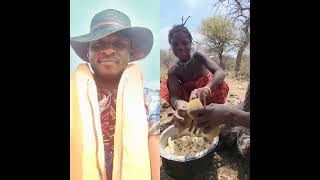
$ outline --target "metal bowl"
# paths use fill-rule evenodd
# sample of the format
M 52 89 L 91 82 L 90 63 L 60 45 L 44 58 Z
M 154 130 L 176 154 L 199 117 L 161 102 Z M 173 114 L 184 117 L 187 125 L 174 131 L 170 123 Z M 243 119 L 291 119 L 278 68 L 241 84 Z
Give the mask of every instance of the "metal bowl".
M 160 155 L 162 158 L 162 164 L 165 171 L 168 175 L 174 178 L 179 179 L 192 179 L 198 171 L 205 169 L 211 164 L 214 150 L 219 142 L 219 136 L 215 137 L 207 149 L 197 153 L 193 156 L 177 156 L 169 153 L 164 149 L 167 145 L 169 137 L 176 138 L 178 135 L 178 130 L 171 125 L 161 133 L 160 140 Z M 183 131 L 179 136 L 186 135 L 191 135 L 191 133 L 187 131 Z

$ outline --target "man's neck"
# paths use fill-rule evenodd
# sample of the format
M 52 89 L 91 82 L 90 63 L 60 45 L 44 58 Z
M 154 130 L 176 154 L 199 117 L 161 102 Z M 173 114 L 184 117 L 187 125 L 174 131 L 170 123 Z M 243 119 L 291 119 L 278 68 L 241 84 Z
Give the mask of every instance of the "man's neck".
M 109 78 L 103 78 L 95 76 L 94 78 L 97 86 L 98 88 L 103 89 L 114 90 L 118 88 L 118 86 L 121 76 L 116 78 L 112 78 L 108 79 Z

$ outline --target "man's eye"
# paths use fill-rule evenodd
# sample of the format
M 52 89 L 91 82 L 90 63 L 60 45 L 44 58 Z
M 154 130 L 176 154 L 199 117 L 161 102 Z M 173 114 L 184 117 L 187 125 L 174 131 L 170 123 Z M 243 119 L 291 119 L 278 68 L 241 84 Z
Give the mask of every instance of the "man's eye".
M 124 42 L 118 41 L 114 43 L 114 46 L 117 48 L 126 48 L 127 46 L 128 45 Z
M 100 44 L 95 44 L 91 47 L 94 49 L 99 49 L 101 47 Z

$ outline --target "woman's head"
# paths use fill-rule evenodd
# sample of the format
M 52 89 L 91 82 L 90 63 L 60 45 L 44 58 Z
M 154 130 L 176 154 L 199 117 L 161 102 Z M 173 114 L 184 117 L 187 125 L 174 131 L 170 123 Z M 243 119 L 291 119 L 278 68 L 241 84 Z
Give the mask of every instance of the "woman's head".
M 173 52 L 175 56 L 179 58 L 179 60 L 184 61 L 186 61 L 191 58 L 190 57 L 191 48 L 192 38 L 191 34 L 187 28 L 182 24 L 180 25 L 176 25 L 169 31 L 168 40 Z

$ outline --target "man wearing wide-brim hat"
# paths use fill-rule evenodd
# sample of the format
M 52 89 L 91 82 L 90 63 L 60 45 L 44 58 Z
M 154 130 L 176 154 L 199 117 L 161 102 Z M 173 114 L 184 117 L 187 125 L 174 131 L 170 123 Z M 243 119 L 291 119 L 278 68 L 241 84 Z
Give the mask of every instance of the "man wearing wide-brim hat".
M 152 49 L 153 41 L 153 35 L 149 29 L 142 27 L 132 27 L 129 17 L 121 12 L 113 9 L 109 9 L 100 12 L 94 16 L 91 22 L 90 30 L 88 34 L 71 38 L 70 42 L 72 47 L 79 57 L 86 62 L 78 66 L 71 76 L 70 127 L 70 174 L 72 180 L 83 180 L 140 179 L 160 179 L 159 135 L 160 131 L 159 124 L 160 118 L 157 94 L 150 90 L 143 88 L 143 75 L 137 64 L 131 62 L 137 61 L 146 57 Z

